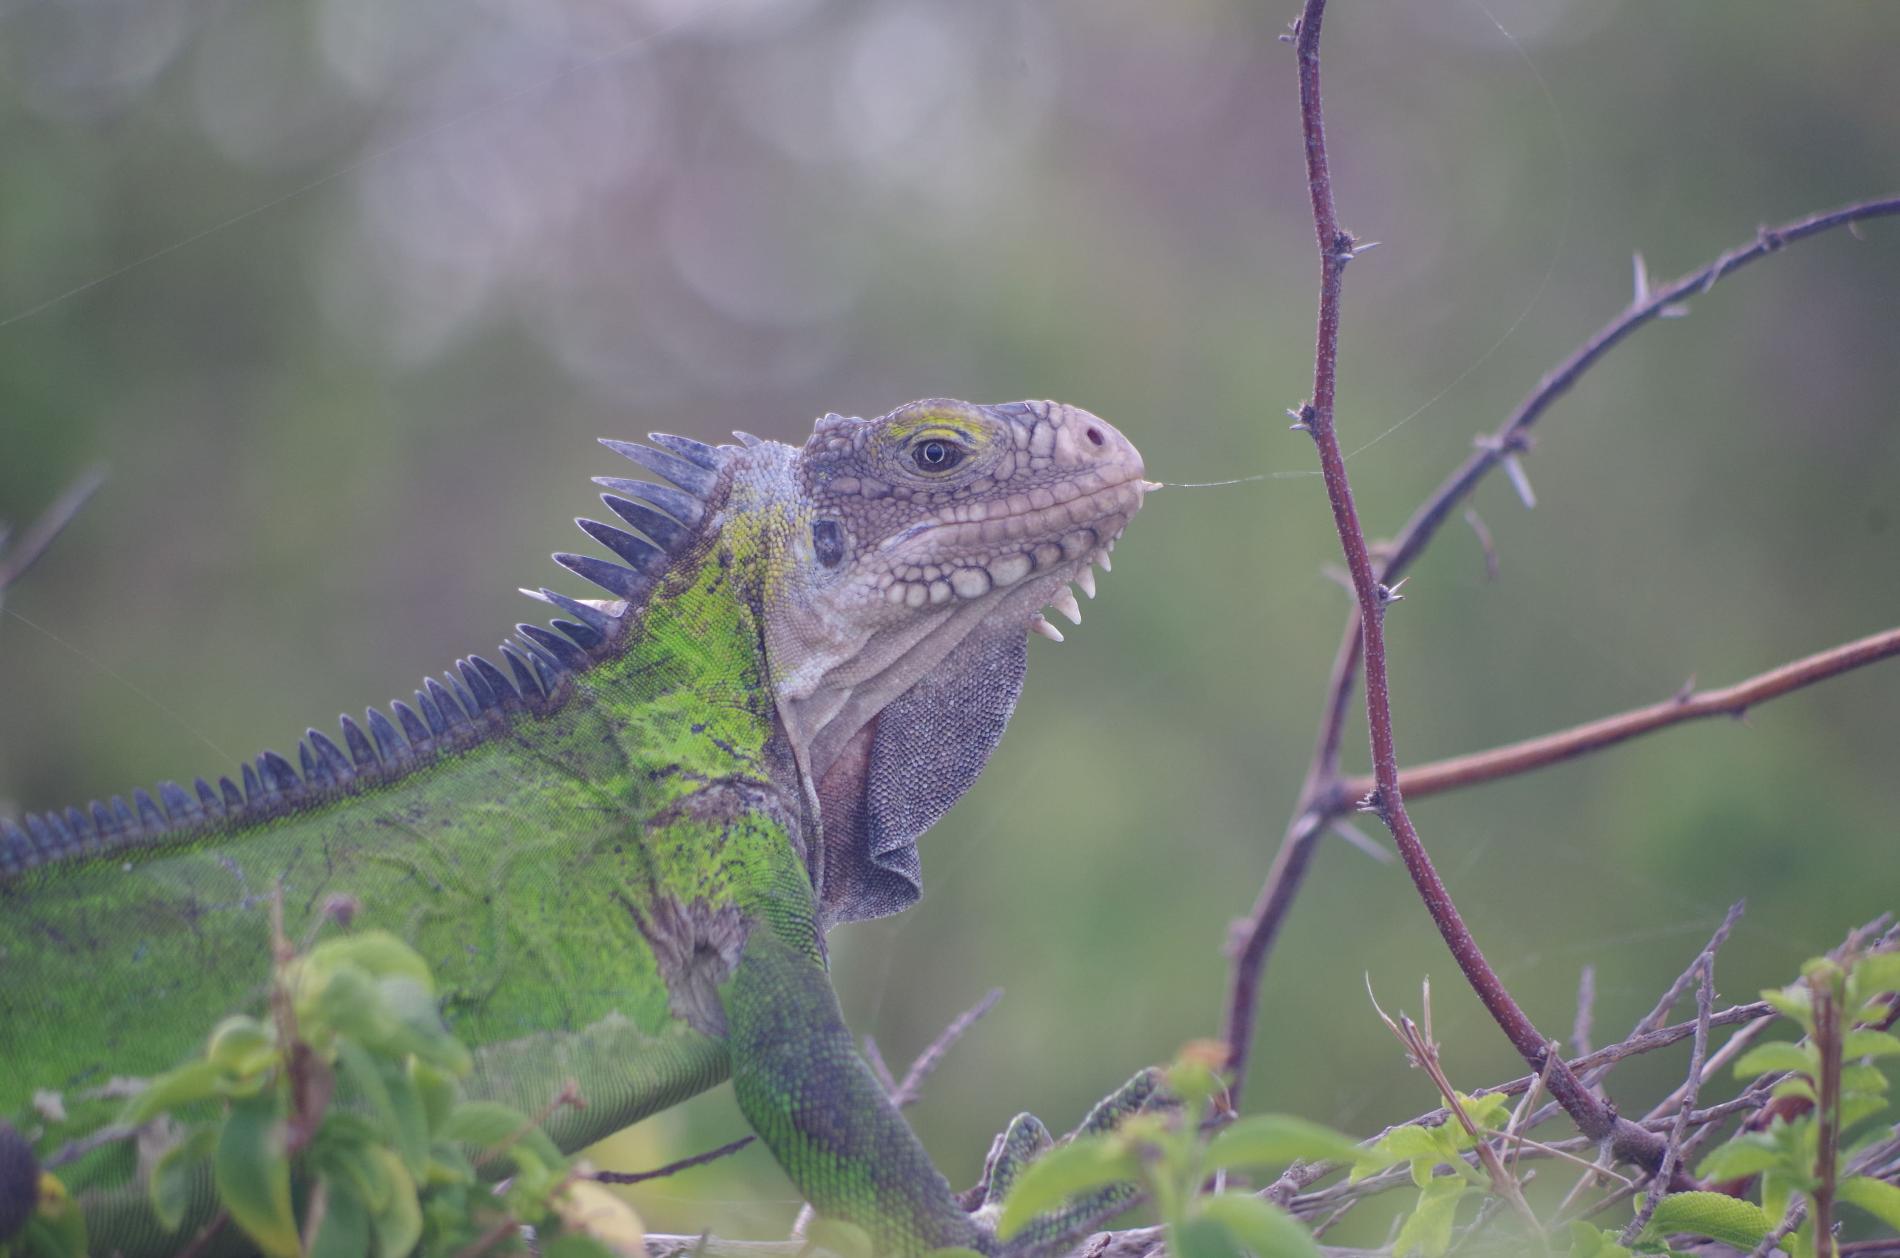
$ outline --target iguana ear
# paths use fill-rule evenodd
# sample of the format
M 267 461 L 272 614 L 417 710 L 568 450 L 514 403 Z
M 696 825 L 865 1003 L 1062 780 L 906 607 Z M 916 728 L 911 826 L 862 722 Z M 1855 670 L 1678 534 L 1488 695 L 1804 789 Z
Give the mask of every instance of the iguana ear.
M 910 906 L 921 896 L 921 869 L 915 841 L 973 785 L 1003 734 L 1022 687 L 1027 659 L 1026 631 L 1019 626 L 979 627 L 950 652 L 931 672 L 883 709 L 853 737 L 826 774 L 819 791 L 825 850 L 821 909 L 825 925 L 889 915 Z

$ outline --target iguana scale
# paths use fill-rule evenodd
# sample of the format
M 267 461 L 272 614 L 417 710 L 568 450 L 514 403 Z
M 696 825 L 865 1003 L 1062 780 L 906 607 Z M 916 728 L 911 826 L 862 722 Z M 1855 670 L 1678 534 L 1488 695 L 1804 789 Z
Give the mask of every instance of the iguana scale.
M 444 1018 L 477 1058 L 465 1090 L 535 1111 L 571 1077 L 589 1103 L 549 1119 L 557 1143 L 574 1150 L 731 1076 L 741 1110 L 815 1209 L 865 1228 L 881 1251 L 909 1255 L 942 1245 L 998 1248 L 952 1193 L 855 1051 L 827 978 L 824 937 L 831 925 L 900 911 L 921 893 L 915 841 L 973 782 L 999 739 L 1021 689 L 1029 630 L 1052 632 L 1038 609 L 1074 606 L 1069 581 L 1086 590 L 1147 489 L 1138 451 L 1109 425 L 1082 410 L 1043 401 L 989 407 L 932 399 L 869 421 L 826 415 L 802 449 L 748 436 L 719 447 L 657 433 L 650 444 L 604 443 L 669 483 L 603 478 L 606 504 L 641 535 L 585 519 L 578 523 L 620 562 L 564 553 L 555 559 L 611 596 L 591 601 L 538 591 L 564 618 L 520 626 L 495 663 L 473 655 L 392 708 L 341 719 L 341 741 L 311 729 L 293 763 L 268 751 L 232 777 L 0 822 L 0 1236 L 31 1189 L 21 1132 L 57 1144 L 57 1102 L 116 1076 L 150 1077 L 184 1060 L 223 1013 L 256 1007 L 268 969 L 269 908 L 279 886 L 292 939 L 317 929 L 343 897 L 356 924 L 397 932 L 434 966 Z M 95 1252 L 136 1258 L 175 1247 L 109 1148 L 59 1170 L 84 1203 Z

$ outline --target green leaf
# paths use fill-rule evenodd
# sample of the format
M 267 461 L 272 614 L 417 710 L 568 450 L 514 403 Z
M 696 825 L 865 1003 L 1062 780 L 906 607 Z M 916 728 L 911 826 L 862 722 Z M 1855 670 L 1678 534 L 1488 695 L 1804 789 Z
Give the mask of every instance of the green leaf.
M 976 1250 L 963 1247 L 940 1247 L 926 1252 L 923 1258 L 986 1258 Z
M 1844 1094 L 1855 1094 L 1875 1096 L 1885 1096 L 1890 1085 L 1883 1072 L 1873 1065 L 1844 1064 L 1841 1073 L 1841 1085 Z
M 1774 1142 L 1751 1134 L 1743 1134 L 1713 1150 L 1699 1163 L 1698 1176 L 1705 1180 L 1723 1180 L 1754 1175 L 1782 1164 L 1787 1154 Z
M 1220 1193 L 1201 1199 L 1200 1207 L 1201 1214 L 1221 1224 L 1248 1250 L 1258 1258 L 1320 1258 L 1321 1251 L 1307 1230 L 1287 1213 L 1259 1197 L 1238 1193 Z
M 817 1217 L 811 1220 L 806 1232 L 808 1244 L 827 1250 L 841 1258 L 873 1258 L 874 1251 L 869 1235 L 861 1228 L 849 1222 L 833 1218 Z
M 158 1116 L 222 1094 L 221 1087 L 227 1077 L 224 1070 L 214 1062 L 198 1059 L 151 1080 L 146 1088 L 129 1101 L 121 1121 L 128 1125 L 139 1126 Z
M 1758 1045 L 1746 1052 L 1734 1063 L 1733 1072 L 1737 1078 L 1750 1078 L 1764 1073 L 1789 1071 L 1811 1075 L 1818 1071 L 1818 1058 L 1811 1047 L 1805 1047 L 1789 1042 L 1773 1042 Z
M 373 1211 L 373 1222 L 376 1244 L 374 1252 L 381 1258 L 406 1258 L 421 1240 L 423 1220 L 414 1182 L 400 1157 L 388 1148 L 377 1148 L 370 1151 L 371 1156 L 381 1163 L 382 1178 L 388 1189 L 388 1200 Z
M 279 1055 L 272 1029 L 257 1019 L 246 1015 L 234 1015 L 221 1021 L 209 1037 L 206 1058 L 230 1074 L 241 1076 L 257 1073 L 275 1063 Z
M 190 1205 L 197 1176 L 218 1145 L 218 1129 L 212 1125 L 194 1131 L 167 1149 L 155 1162 L 148 1181 L 148 1190 L 154 1213 L 166 1232 L 175 1231 L 181 1224 Z
M 1900 1229 L 1900 1187 L 1866 1176 L 1856 1176 L 1845 1180 L 1837 1188 L 1837 1197 L 1878 1218 L 1890 1228 Z
M 453 1108 L 440 1133 L 447 1140 L 468 1144 L 486 1152 L 493 1152 L 517 1143 L 534 1154 L 547 1167 L 563 1165 L 565 1160 L 550 1138 L 519 1111 L 499 1103 L 478 1100 L 461 1102 Z
M 1241 1120 L 1214 1135 L 1207 1148 L 1204 1162 L 1208 1171 L 1240 1167 L 1254 1168 L 1283 1165 L 1293 1161 L 1354 1161 L 1360 1153 L 1356 1141 L 1318 1123 L 1287 1115 L 1265 1115 Z
M 1166 1250 L 1179 1258 L 1245 1258 L 1236 1238 L 1223 1224 L 1206 1217 L 1194 1217 L 1168 1228 Z
M 1449 1176 L 1434 1179 L 1422 1189 L 1417 1206 L 1405 1221 L 1393 1243 L 1393 1252 L 1401 1258 L 1415 1252 L 1426 1258 L 1440 1258 L 1448 1249 L 1459 1203 L 1468 1186 L 1461 1177 Z
M 1798 1022 L 1805 1028 L 1812 1028 L 1812 1012 L 1810 992 L 1804 984 L 1796 984 L 1782 989 L 1764 989 L 1761 993 L 1763 1000 L 1784 1015 Z
M 1568 1253 L 1570 1258 L 1630 1258 L 1631 1251 L 1618 1242 L 1618 1232 L 1598 1228 L 1580 1220 L 1570 1224 L 1571 1245 Z
M 998 1238 L 1006 1240 L 1035 1217 L 1059 1205 L 1072 1196 L 1088 1190 L 1134 1179 L 1140 1171 L 1135 1154 L 1113 1135 L 1081 1136 L 1042 1155 L 1024 1170 L 1009 1193 L 997 1229 Z
M 385 930 L 370 929 L 328 939 L 314 947 L 302 963 L 306 973 L 319 978 L 339 967 L 353 967 L 372 978 L 400 977 L 408 979 L 433 992 L 433 980 L 427 964 L 421 956 L 395 935 Z
M 1885 992 L 1900 991 L 1900 950 L 1866 955 L 1851 969 L 1850 988 L 1858 1000 L 1865 1000 Z
M 1476 1097 L 1458 1093 L 1458 1098 L 1467 1115 L 1479 1129 L 1495 1129 L 1510 1110 L 1511 1096 L 1501 1092 L 1492 1092 Z
M 255 1096 L 233 1101 L 219 1138 L 214 1161 L 214 1179 L 221 1202 L 233 1220 L 270 1258 L 300 1258 L 301 1244 L 291 1204 L 290 1169 L 286 1148 L 286 1129 L 279 1093 L 274 1087 Z
M 361 1258 L 371 1252 L 371 1220 L 368 1208 L 349 1179 L 319 1176 L 317 1192 L 323 1202 L 323 1216 L 312 1239 L 307 1258 Z
M 1755 1246 L 1776 1224 L 1776 1219 L 1759 1206 L 1720 1193 L 1694 1191 L 1672 1194 L 1661 1199 L 1644 1236 L 1660 1237 L 1670 1233 L 1681 1232 L 1707 1236 L 1745 1251 Z
M 1900 1054 L 1900 1037 L 1889 1032 L 1870 1029 L 1850 1029 L 1842 1036 L 1842 1054 L 1845 1059 L 1876 1058 Z
M 439 1132 L 458 1099 L 457 1089 L 452 1077 L 424 1060 L 418 1059 L 411 1063 L 410 1074 L 422 1101 L 429 1130 L 433 1133 Z

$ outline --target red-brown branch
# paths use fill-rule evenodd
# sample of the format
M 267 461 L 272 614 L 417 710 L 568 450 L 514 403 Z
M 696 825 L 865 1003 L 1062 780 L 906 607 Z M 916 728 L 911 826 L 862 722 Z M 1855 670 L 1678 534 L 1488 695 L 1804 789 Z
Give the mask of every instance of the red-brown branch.
M 1587 754 L 1669 726 L 1720 715 L 1739 717 L 1758 705 L 1866 665 L 1900 655 L 1900 627 L 1825 650 L 1721 689 L 1682 693 L 1667 700 L 1535 738 L 1408 768 L 1400 772 L 1401 787 L 1408 799 L 1437 794 L 1521 774 Z M 1351 806 L 1346 801 L 1362 796 L 1376 785 L 1370 777 L 1354 777 L 1341 780 L 1335 810 L 1342 812 Z
M 1528 430 L 1577 379 L 1631 333 L 1689 297 L 1705 294 L 1719 279 L 1784 246 L 1854 222 L 1900 214 L 1899 196 L 1857 202 L 1757 232 L 1755 239 L 1729 251 L 1700 268 L 1633 301 L 1541 379 L 1496 431 L 1477 442 L 1475 451 L 1420 506 L 1386 550 L 1377 574 L 1382 581 L 1395 581 L 1419 558 L 1453 510 L 1503 458 L 1526 448 Z M 1258 995 L 1267 960 L 1327 824 L 1372 784 L 1371 780 L 1353 782 L 1354 794 L 1338 778 L 1338 754 L 1362 651 L 1360 610 L 1356 604 L 1347 619 L 1326 691 L 1321 721 L 1304 783 L 1273 864 L 1248 916 L 1237 923 L 1229 945 L 1233 960 L 1223 1035 L 1230 1047 L 1236 1097 L 1250 1059 Z M 1330 300 L 1333 344 L 1337 336 L 1337 274 Z M 1401 789 L 1410 789 L 1411 773 L 1401 776 Z M 1332 372 L 1327 370 L 1329 421 Z M 1323 187 L 1330 205 L 1330 175 Z M 1309 158 L 1315 132 L 1308 128 Z M 1316 366 L 1315 402 L 1319 394 L 1319 373 Z M 1323 132 L 1318 135 L 1323 170 Z M 1323 308 L 1321 333 L 1327 333 Z
M 1309 191 L 1321 263 L 1313 395 L 1298 413 L 1300 423 L 1313 437 L 1337 532 L 1353 584 L 1362 644 L 1368 726 L 1376 788 L 1370 803 L 1386 823 L 1418 891 L 1453 956 L 1479 998 L 1530 1068 L 1544 1071 L 1549 1090 L 1588 1138 L 1609 1142 L 1616 1155 L 1654 1169 L 1663 1161 L 1666 1140 L 1620 1117 L 1579 1081 L 1562 1059 L 1550 1056 L 1548 1045 L 1490 967 L 1429 858 L 1405 808 L 1399 776 L 1386 667 L 1383 616 L 1392 594 L 1375 571 L 1356 510 L 1334 423 L 1337 351 L 1344 268 L 1354 255 L 1356 240 L 1339 226 L 1331 189 L 1325 140 L 1318 45 L 1326 0 L 1307 0 L 1295 32 L 1302 121 Z

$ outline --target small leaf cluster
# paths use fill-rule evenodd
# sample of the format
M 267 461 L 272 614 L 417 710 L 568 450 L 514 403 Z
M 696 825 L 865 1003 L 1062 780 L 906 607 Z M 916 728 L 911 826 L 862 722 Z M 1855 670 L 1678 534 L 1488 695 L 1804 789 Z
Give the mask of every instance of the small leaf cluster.
M 1457 1212 L 1471 1190 L 1487 1191 L 1491 1185 L 1484 1174 L 1464 1159 L 1478 1143 L 1462 1124 L 1448 1120 L 1438 1125 L 1408 1124 L 1391 1129 L 1371 1145 L 1352 1153 L 1351 1182 L 1405 1162 L 1419 1193 L 1415 1206 L 1406 1214 L 1391 1247 L 1397 1258 L 1413 1255 L 1438 1258 L 1450 1249 Z M 1503 1092 L 1473 1097 L 1456 1092 L 1456 1102 L 1482 1135 L 1495 1134 L 1508 1115 L 1510 1100 Z M 1449 1175 L 1436 1176 L 1435 1169 L 1441 1165 L 1451 1168 Z
M 221 1214 L 266 1258 L 403 1258 L 414 1255 L 527 1253 L 522 1228 L 531 1226 L 545 1258 L 610 1258 L 640 1251 L 640 1222 L 620 1199 L 584 1177 L 531 1117 L 498 1102 L 462 1099 L 457 1081 L 471 1069 L 470 1055 L 441 1022 L 429 967 L 408 945 L 386 932 L 364 931 L 327 940 L 277 965 L 267 1018 L 231 1015 L 214 1028 L 201 1056 L 154 1080 L 126 1105 L 123 1124 L 165 1134 L 166 1146 L 146 1178 L 150 1202 L 160 1225 L 192 1241 L 181 1229 L 209 1183 Z M 22 1258 L 82 1258 L 87 1249 L 82 1231 L 25 1246 Z
M 1256 1172 L 1282 1168 L 1295 1161 L 1348 1159 L 1357 1152 L 1353 1141 L 1341 1133 L 1293 1116 L 1269 1115 L 1244 1119 L 1208 1134 L 1207 1119 L 1223 1096 L 1218 1072 L 1226 1052 L 1221 1045 L 1190 1044 L 1167 1071 L 1168 1090 L 1181 1104 L 1171 1112 L 1144 1112 L 1128 1118 L 1113 1132 L 1081 1135 L 1045 1153 L 1025 1170 L 1005 1200 L 997 1231 L 1004 1242 L 1038 1217 L 1080 1194 L 1133 1180 L 1141 1185 L 1161 1216 L 1169 1254 L 1182 1258 L 1318 1258 L 1320 1250 L 1307 1229 L 1287 1213 L 1251 1191 L 1202 1191 L 1208 1180 L 1225 1172 Z
M 1890 1082 L 1881 1063 L 1900 1057 L 1900 1036 L 1870 1027 L 1890 1014 L 1885 994 L 1900 990 L 1900 953 L 1874 953 L 1847 964 L 1818 957 L 1804 966 L 1802 982 L 1763 992 L 1763 998 L 1803 1030 L 1801 1041 L 1760 1044 L 1740 1057 L 1733 1068 L 1738 1077 L 1758 1082 L 1779 1074 L 1769 1093 L 1770 1099 L 1794 1098 L 1805 1103 L 1793 1118 L 1777 1117 L 1766 1130 L 1742 1132 L 1710 1153 L 1697 1168 L 1701 1179 L 1717 1181 L 1759 1176 L 1761 1201 L 1759 1206 L 1714 1194 L 1680 1193 L 1662 1201 L 1651 1233 L 1672 1230 L 1712 1235 L 1750 1249 L 1775 1227 L 1797 1197 L 1811 1197 L 1821 1185 L 1817 1173 L 1824 1137 L 1836 1140 L 1838 1161 L 1844 1167 L 1857 1153 L 1891 1134 L 1884 1126 L 1867 1131 L 1869 1121 L 1887 1111 Z M 1865 1175 L 1851 1175 L 1834 1184 L 1834 1197 L 1900 1230 L 1900 1187 Z M 1824 1050 L 1838 1052 L 1840 1087 L 1833 1123 L 1824 1123 L 1819 1112 Z M 1794 1258 L 1813 1258 L 1816 1242 L 1812 1212 L 1785 1244 Z M 1716 1197 L 1727 1203 L 1727 1235 L 1709 1230 L 1715 1220 L 1694 1212 L 1702 1204 L 1682 1198 Z M 1816 1005 L 1819 992 L 1839 1025 L 1824 1028 Z M 1733 1207 L 1746 1207 L 1745 1218 Z

